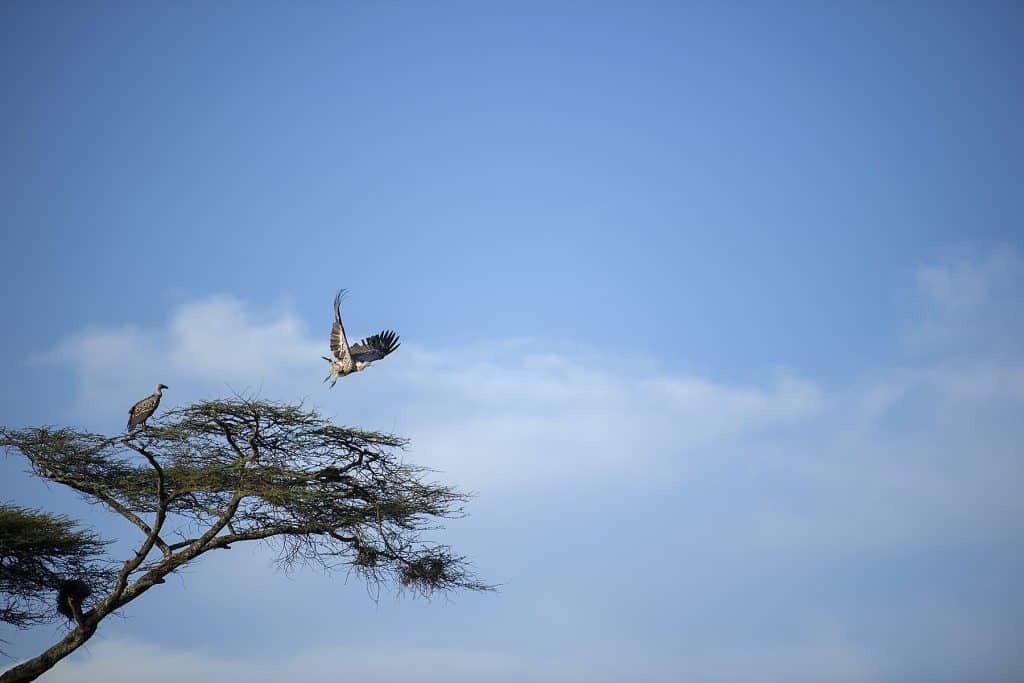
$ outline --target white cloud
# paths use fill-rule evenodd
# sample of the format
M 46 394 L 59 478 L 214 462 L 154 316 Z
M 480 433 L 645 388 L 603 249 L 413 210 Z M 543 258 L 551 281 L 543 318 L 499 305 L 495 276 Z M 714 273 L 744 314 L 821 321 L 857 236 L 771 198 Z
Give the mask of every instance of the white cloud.
M 388 683 L 410 679 L 425 683 L 552 681 L 709 681 L 753 683 L 815 681 L 864 681 L 868 669 L 862 654 L 849 643 L 821 637 L 800 647 L 750 647 L 738 652 L 726 649 L 698 650 L 683 646 L 673 655 L 656 655 L 617 648 L 543 655 L 506 649 L 424 647 L 398 644 L 363 644 L 314 648 L 285 657 L 238 658 L 204 652 L 172 650 L 133 640 L 103 640 L 89 647 L 89 653 L 60 662 L 47 677 L 56 683 L 123 682 L 175 683 L 182 680 L 199 681 L 243 680 L 252 683 L 292 680 L 313 683 L 343 680 Z
M 934 306 L 949 311 L 968 312 L 990 303 L 994 297 L 1000 295 L 1007 288 L 1016 288 L 1024 272 L 1024 261 L 1014 248 L 1004 247 L 992 251 L 981 259 L 964 256 L 949 259 L 942 263 L 919 265 L 915 273 L 915 280 L 920 291 Z
M 343 421 L 412 435 L 418 452 L 431 465 L 464 478 L 474 487 L 499 477 L 504 486 L 531 475 L 539 467 L 549 475 L 597 473 L 664 456 L 668 444 L 670 455 L 776 424 L 788 424 L 815 413 L 823 405 L 824 393 L 813 383 L 783 372 L 763 385 L 730 385 L 696 377 L 630 371 L 597 354 L 535 353 L 527 341 L 428 351 L 406 341 L 399 353 L 361 375 L 346 378 L 334 391 L 322 386 L 326 340 L 306 336 L 303 325 L 287 309 L 255 314 L 236 298 L 215 296 L 178 307 L 164 329 L 141 330 L 131 326 L 80 331 L 36 359 L 68 368 L 78 377 L 80 391 L 73 409 L 80 419 L 112 421 L 156 380 L 171 385 L 166 401 L 177 403 L 232 390 L 256 389 L 265 396 L 294 400 L 311 397 L 327 411 L 341 410 Z
M 128 407 L 160 381 L 172 387 L 168 397 L 191 398 L 210 393 L 220 394 L 264 388 L 270 391 L 291 385 L 297 375 L 313 376 L 318 363 L 322 365 L 320 345 L 306 337 L 301 322 L 285 307 L 255 314 L 242 302 L 232 297 L 218 295 L 183 305 L 173 312 L 165 328 L 144 330 L 132 325 L 105 329 L 93 327 L 74 333 L 51 350 L 34 356 L 34 362 L 69 368 L 77 376 L 79 391 L 72 409 L 77 417 L 90 420 L 110 420 L 115 414 L 119 420 Z
M 649 468 L 649 476 L 681 466 L 680 458 L 699 447 L 727 443 L 765 427 L 791 425 L 822 410 L 826 396 L 814 383 L 783 373 L 763 385 L 730 385 L 695 377 L 617 370 L 611 359 L 593 355 L 582 360 L 555 354 L 534 355 L 527 349 L 506 348 L 499 354 L 464 349 L 432 353 L 411 349 L 406 362 L 386 378 L 388 389 L 406 397 L 405 419 L 418 451 L 434 466 L 469 478 L 475 487 L 500 480 L 503 489 L 533 479 L 561 480 L 565 475 L 581 480 L 597 475 Z
M 849 386 L 835 388 L 782 369 L 760 381 L 732 382 L 621 362 L 597 350 L 535 349 L 528 340 L 455 348 L 427 348 L 408 341 L 388 360 L 327 390 L 321 383 L 326 335 L 311 334 L 290 310 L 253 311 L 236 299 L 215 296 L 180 307 L 160 329 L 92 328 L 73 335 L 39 359 L 65 368 L 80 380 L 75 408 L 85 419 L 114 419 L 148 385 L 157 366 L 176 403 L 249 386 L 276 400 L 308 399 L 339 422 L 398 432 L 413 439 L 412 460 L 444 470 L 443 479 L 478 491 L 485 501 L 526 501 L 546 510 L 573 511 L 581 499 L 613 495 L 627 508 L 641 508 L 648 497 L 667 502 L 684 496 L 696 519 L 666 508 L 648 522 L 667 552 L 684 544 L 687 556 L 725 558 L 737 568 L 696 564 L 687 570 L 717 596 L 734 594 L 718 573 L 732 570 L 732 580 L 757 586 L 756 573 L 773 562 L 805 567 L 828 557 L 857 562 L 946 543 L 1019 543 L 1024 534 L 1024 500 L 1018 491 L 1024 469 L 1019 446 L 1024 436 L 1024 351 L 1000 316 L 1008 291 L 1024 289 L 1019 259 L 1010 252 L 985 259 L 923 267 L 916 276 L 925 304 L 915 340 L 929 338 L 928 353 L 916 354 L 901 367 L 868 368 Z M 162 670 L 203 680 L 242 676 L 250 680 L 335 680 L 337 661 L 345 661 L 345 676 L 367 680 L 430 679 L 500 680 L 865 680 L 883 666 L 847 641 L 838 627 L 834 637 L 744 646 L 731 642 L 666 658 L 628 652 L 605 658 L 590 651 L 551 657 L 502 650 L 381 646 L 309 650 L 271 662 L 162 650 L 124 640 L 96 644 L 91 658 L 61 665 L 53 680 L 157 680 Z M 612 585 L 602 557 L 571 557 L 585 564 L 580 580 Z M 587 611 L 566 596 L 550 608 L 563 610 L 574 633 L 589 625 Z M 635 570 L 669 581 L 671 571 L 641 557 Z M 700 615 L 682 615 L 670 622 L 700 632 Z M 620 524 L 612 514 L 577 524 Z M 978 643 L 994 635 L 982 618 Z M 504 539 L 507 529 L 488 526 L 488 535 Z M 587 535 L 560 519 L 562 531 Z M 626 524 L 648 518 L 628 511 Z M 1003 335 L 1004 343 L 994 348 L 991 336 Z M 967 657 L 982 647 L 967 643 Z
M 567 481 L 578 489 L 625 477 L 635 487 L 699 486 L 706 480 L 722 482 L 737 474 L 755 471 L 773 478 L 776 496 L 743 502 L 730 513 L 752 538 L 776 545 L 832 544 L 842 546 L 901 543 L 984 526 L 989 530 L 1020 526 L 1007 518 L 1024 512 L 1008 484 L 1021 472 L 1011 445 L 1024 435 L 1016 424 L 998 423 L 984 408 L 993 402 L 1018 410 L 1024 400 L 1024 365 L 1016 360 L 939 359 L 918 367 L 876 370 L 854 387 L 830 390 L 790 372 L 778 371 L 766 382 L 739 384 L 624 365 L 598 351 L 536 351 L 528 339 L 467 348 L 426 349 L 406 340 L 398 353 L 363 374 L 344 379 L 333 391 L 321 385 L 325 339 L 308 335 L 304 325 L 286 308 L 255 313 L 235 298 L 215 296 L 179 307 L 162 329 L 142 330 L 130 326 L 80 331 L 39 358 L 71 368 L 81 382 L 77 409 L 84 417 L 115 419 L 155 377 L 172 386 L 174 403 L 235 389 L 259 388 L 264 396 L 289 400 L 307 399 L 343 423 L 396 432 L 413 438 L 413 460 L 443 471 L 444 478 L 490 497 L 564 487 Z M 985 306 L 984 294 L 1004 286 L 1021 264 L 1011 252 L 980 263 L 923 267 L 917 275 L 923 291 L 943 306 L 959 307 L 962 316 Z M 801 505 L 788 499 L 799 491 Z
M 975 356 L 982 354 L 1020 357 L 1024 332 L 1024 306 L 1019 305 L 1024 287 L 1024 257 L 1013 247 L 1000 247 L 980 257 L 960 255 L 935 264 L 921 264 L 914 273 L 921 305 L 919 314 L 907 330 L 907 338 L 916 349 L 966 352 Z
M 224 296 L 217 296 L 182 306 L 173 316 L 169 329 L 171 368 L 201 380 L 209 381 L 250 382 L 255 378 L 279 378 L 301 369 L 320 363 L 321 344 L 305 336 L 303 325 L 287 310 L 271 311 L 263 315 L 253 315 L 240 300 Z

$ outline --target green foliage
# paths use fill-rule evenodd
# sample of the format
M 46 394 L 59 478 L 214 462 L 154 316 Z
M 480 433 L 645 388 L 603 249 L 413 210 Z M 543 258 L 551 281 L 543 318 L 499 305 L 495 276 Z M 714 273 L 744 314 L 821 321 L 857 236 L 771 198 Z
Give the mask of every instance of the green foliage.
M 196 554 L 242 541 L 259 540 L 271 543 L 283 568 L 305 563 L 333 569 L 345 566 L 378 583 L 389 579 L 423 594 L 454 588 L 487 589 L 468 572 L 463 559 L 445 546 L 422 543 L 421 532 L 437 528 L 434 520 L 459 516 L 467 496 L 447 486 L 427 480 L 428 471 L 401 459 L 407 441 L 392 435 L 336 426 L 315 411 L 300 406 L 239 398 L 204 402 L 168 411 L 132 436 L 109 437 L 68 428 L 0 429 L 0 446 L 26 455 L 37 475 L 71 487 L 90 500 L 106 503 L 145 531 L 153 528 L 140 517 L 162 513 L 167 517 L 153 543 L 165 556 L 139 566 L 136 572 L 172 570 Z M 163 539 L 171 523 L 178 540 Z M 214 527 L 218 529 L 209 539 L 202 536 Z
M 240 397 L 203 402 L 168 411 L 133 433 L 110 437 L 74 429 L 42 427 L 15 429 L 0 427 L 0 449 L 26 457 L 36 475 L 71 488 L 91 503 L 103 504 L 138 528 L 144 539 L 135 554 L 122 563 L 105 565 L 98 557 L 105 543 L 68 519 L 8 505 L 0 508 L 0 618 L 22 627 L 54 616 L 58 607 L 73 629 L 49 650 L 0 674 L 0 683 L 33 680 L 92 637 L 101 621 L 203 554 L 249 540 L 270 544 L 285 570 L 302 563 L 356 572 L 376 587 L 387 581 L 421 596 L 455 589 L 486 590 L 492 588 L 473 577 L 464 559 L 445 546 L 424 541 L 421 535 L 438 529 L 438 520 L 459 516 L 467 496 L 446 485 L 427 480 L 429 471 L 403 461 L 404 440 L 394 436 L 333 425 L 313 409 Z
M 94 588 L 102 588 L 110 583 L 111 573 L 108 566 L 99 559 L 106 543 L 89 531 L 80 529 L 75 521 L 66 517 L 33 510 L 7 503 L 0 503 L 0 620 L 19 627 L 24 627 L 54 619 L 57 615 L 56 594 L 67 579 L 80 580 Z

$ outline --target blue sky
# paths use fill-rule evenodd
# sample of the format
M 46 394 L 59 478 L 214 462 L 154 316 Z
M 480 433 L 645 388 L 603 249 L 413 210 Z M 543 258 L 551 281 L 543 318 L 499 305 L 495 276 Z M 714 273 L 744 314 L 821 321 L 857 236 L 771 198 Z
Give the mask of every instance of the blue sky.
M 644 3 L 225 4 L 6 4 L 0 10 L 2 260 L 0 302 L 5 312 L 0 422 L 11 425 L 68 423 L 114 433 L 130 404 L 164 381 L 171 405 L 249 388 L 278 400 L 305 399 L 339 421 L 410 436 L 413 458 L 480 496 L 444 534 L 503 592 L 424 603 L 387 596 L 374 604 L 359 584 L 305 572 L 276 575 L 266 553 L 237 547 L 147 595 L 50 676 L 53 681 L 137 680 L 161 661 L 202 681 L 243 674 L 253 680 L 335 680 L 339 667 L 364 680 L 566 681 L 1019 680 L 1024 674 L 1024 504 L 1020 499 L 1024 405 L 1024 210 L 1020 190 L 1024 176 L 1024 12 L 1014 3 Z M 405 343 L 388 361 L 329 390 L 321 384 L 333 292 L 351 289 L 345 321 L 354 336 L 394 326 Z M 126 541 L 131 531 L 58 489 L 25 479 L 20 461 L 0 460 L 0 498 L 71 512 Z M 1 632 L 15 658 L 30 655 L 58 634 L 45 628 L 29 634 Z

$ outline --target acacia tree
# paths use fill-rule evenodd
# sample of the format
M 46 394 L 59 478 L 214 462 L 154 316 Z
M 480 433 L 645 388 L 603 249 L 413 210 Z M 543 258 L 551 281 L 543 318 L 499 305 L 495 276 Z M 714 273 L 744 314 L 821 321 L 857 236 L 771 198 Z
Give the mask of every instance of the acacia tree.
M 471 573 L 464 558 L 454 554 L 448 546 L 426 542 L 420 537 L 441 519 L 459 516 L 467 497 L 453 488 L 426 480 L 426 469 L 402 461 L 403 438 L 333 425 L 312 409 L 245 398 L 202 402 L 168 412 L 138 433 L 109 437 L 67 428 L 0 429 L 0 446 L 28 457 L 34 475 L 68 486 L 92 502 L 101 503 L 136 526 L 144 539 L 135 554 L 106 574 L 92 562 L 54 572 L 79 583 L 75 596 L 61 595 L 71 627 L 65 637 L 44 652 L 0 675 L 0 683 L 33 680 L 90 639 L 103 619 L 162 582 L 167 575 L 208 552 L 251 540 L 271 543 L 280 565 L 313 564 L 328 570 L 354 570 L 375 586 L 391 581 L 422 596 L 453 589 L 490 590 Z

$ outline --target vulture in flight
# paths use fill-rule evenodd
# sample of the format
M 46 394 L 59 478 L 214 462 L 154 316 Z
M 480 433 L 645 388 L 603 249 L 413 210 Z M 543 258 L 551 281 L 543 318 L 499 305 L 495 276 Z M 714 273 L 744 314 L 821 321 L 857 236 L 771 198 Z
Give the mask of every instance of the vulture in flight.
M 341 319 L 340 308 L 341 302 L 345 294 L 345 290 L 340 290 L 334 300 L 335 320 L 331 329 L 330 346 L 334 359 L 321 357 L 329 363 L 329 374 L 324 381 L 332 380 L 330 387 L 334 386 L 339 378 L 362 370 L 393 352 L 400 345 L 398 335 L 390 330 L 385 330 L 350 346 Z
M 130 431 L 137 426 L 144 425 L 147 419 L 152 416 L 157 409 L 162 396 L 162 390 L 169 388 L 166 385 L 158 384 L 154 393 L 139 401 L 132 406 L 129 412 L 128 431 Z

